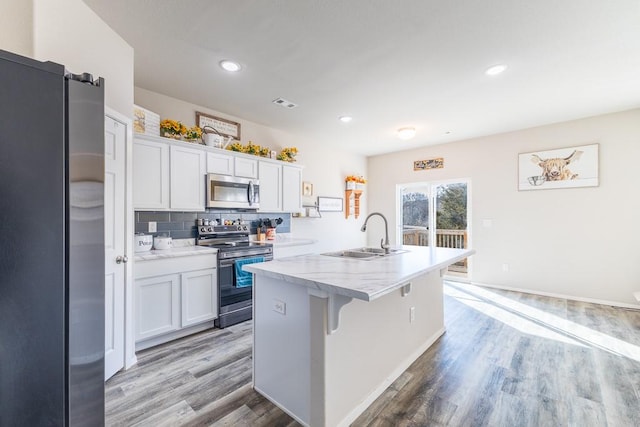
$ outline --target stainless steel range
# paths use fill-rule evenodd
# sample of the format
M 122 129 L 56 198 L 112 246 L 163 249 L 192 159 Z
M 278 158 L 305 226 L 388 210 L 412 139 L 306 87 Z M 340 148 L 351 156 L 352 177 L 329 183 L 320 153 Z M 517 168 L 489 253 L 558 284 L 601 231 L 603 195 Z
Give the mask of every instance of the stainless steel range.
M 245 277 L 236 266 L 237 261 L 252 262 L 269 261 L 273 259 L 273 245 L 265 243 L 251 243 L 249 237 L 250 233 L 249 225 L 225 225 L 197 226 L 197 245 L 219 248 L 217 265 L 218 271 L 218 292 L 219 316 L 215 323 L 216 327 L 223 328 L 252 318 L 252 289 L 251 276 Z

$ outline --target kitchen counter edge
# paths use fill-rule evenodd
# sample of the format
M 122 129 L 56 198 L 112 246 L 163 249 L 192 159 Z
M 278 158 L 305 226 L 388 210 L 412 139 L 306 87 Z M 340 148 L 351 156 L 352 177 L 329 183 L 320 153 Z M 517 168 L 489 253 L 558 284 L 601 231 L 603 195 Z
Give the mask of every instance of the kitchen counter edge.
M 245 265 L 244 269 L 258 275 L 263 275 L 290 283 L 301 285 L 312 289 L 345 296 L 367 301 L 371 301 L 405 286 L 409 281 L 421 275 L 440 270 L 475 253 L 472 249 L 431 248 L 405 245 L 401 247 L 409 252 L 372 260 L 346 259 L 318 254 L 297 256 L 278 259 L 266 263 Z

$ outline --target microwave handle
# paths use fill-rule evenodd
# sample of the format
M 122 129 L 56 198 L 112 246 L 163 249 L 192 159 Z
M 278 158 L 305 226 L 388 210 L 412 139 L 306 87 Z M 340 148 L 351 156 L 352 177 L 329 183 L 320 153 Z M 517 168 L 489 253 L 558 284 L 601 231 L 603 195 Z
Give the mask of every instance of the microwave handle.
M 254 201 L 255 196 L 254 191 L 254 186 L 252 181 L 249 181 L 248 188 L 248 200 L 249 206 L 252 206 L 255 200 Z

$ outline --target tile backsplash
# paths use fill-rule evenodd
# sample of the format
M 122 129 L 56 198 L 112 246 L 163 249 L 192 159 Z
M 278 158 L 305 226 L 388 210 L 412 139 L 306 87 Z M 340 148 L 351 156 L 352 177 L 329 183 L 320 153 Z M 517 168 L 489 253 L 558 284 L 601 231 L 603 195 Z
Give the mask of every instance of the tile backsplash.
M 257 213 L 235 212 L 218 212 L 214 213 L 206 212 L 140 211 L 135 211 L 135 233 L 141 232 L 154 235 L 165 234 L 175 239 L 196 238 L 196 219 L 202 218 L 212 220 L 235 220 L 240 219 L 251 226 L 250 234 L 255 234 L 259 219 L 271 219 L 282 218 L 283 222 L 277 228 L 277 232 L 282 233 L 289 233 L 291 224 L 291 213 L 273 213 L 263 212 Z M 148 233 L 148 225 L 151 220 L 157 222 L 157 232 L 153 233 Z

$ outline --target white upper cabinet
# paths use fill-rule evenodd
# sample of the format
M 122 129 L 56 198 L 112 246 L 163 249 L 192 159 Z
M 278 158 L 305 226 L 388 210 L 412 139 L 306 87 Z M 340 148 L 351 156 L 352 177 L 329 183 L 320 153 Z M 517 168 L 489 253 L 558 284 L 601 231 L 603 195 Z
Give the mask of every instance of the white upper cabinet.
M 259 165 L 260 193 L 260 211 L 267 212 L 299 212 L 302 208 L 301 190 L 302 172 L 302 167 L 283 164 L 276 164 L 260 160 Z
M 250 159 L 238 157 L 235 157 L 235 176 L 239 177 L 250 178 L 258 178 L 258 161 L 254 159 Z
M 171 146 L 170 149 L 171 172 L 170 177 L 170 197 L 171 201 L 170 205 L 172 210 L 195 211 L 204 211 L 205 205 L 205 190 L 206 154 L 204 151 L 187 147 Z
M 282 166 L 278 164 L 263 161 L 259 161 L 259 168 L 260 202 L 260 211 L 267 212 L 273 212 L 282 211 Z
M 282 210 L 285 212 L 298 212 L 302 210 L 302 197 L 301 193 L 302 169 L 299 167 L 287 165 L 282 165 Z
M 215 153 L 207 152 L 207 173 L 212 173 L 222 175 L 227 175 L 234 176 L 234 156 L 226 154 L 219 153 Z
M 133 146 L 133 199 L 134 209 L 162 210 L 169 208 L 170 175 L 169 160 L 169 146 L 155 141 L 150 141 L 135 139 Z
M 270 159 L 253 158 L 249 155 L 171 140 L 166 138 L 144 135 L 135 135 L 133 147 L 133 202 L 135 210 L 205 211 L 206 186 L 205 175 L 209 173 L 260 180 L 260 212 L 297 212 L 301 210 L 301 195 L 302 167 Z

